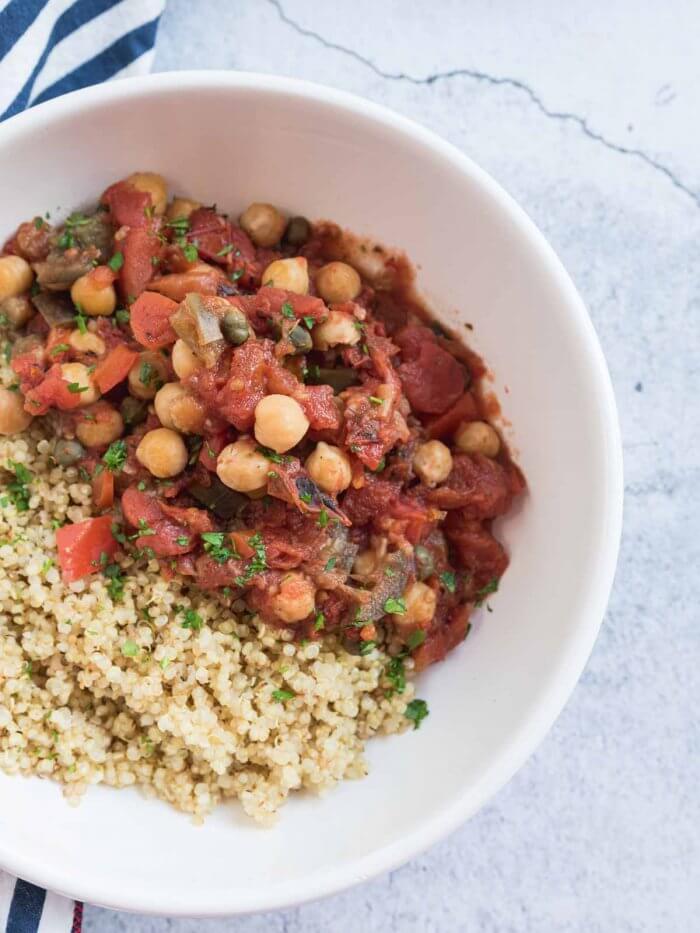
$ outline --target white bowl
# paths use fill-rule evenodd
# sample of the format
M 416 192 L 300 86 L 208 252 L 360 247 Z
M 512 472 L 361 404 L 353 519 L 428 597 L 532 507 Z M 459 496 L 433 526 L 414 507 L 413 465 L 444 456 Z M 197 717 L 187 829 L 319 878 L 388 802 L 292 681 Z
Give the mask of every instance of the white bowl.
M 620 534 L 622 495 L 621 449 L 613 393 L 601 350 L 583 304 L 557 257 L 527 216 L 492 179 L 452 146 L 395 113 L 335 90 L 281 78 L 220 72 L 175 73 L 102 85 L 43 105 L 0 125 L 0 176 L 3 180 L 2 235 L 26 218 L 50 210 L 53 216 L 94 200 L 107 184 L 139 168 L 163 172 L 174 190 L 237 212 L 254 199 L 317 218 L 326 218 L 405 250 L 419 268 L 419 286 L 446 321 L 475 326 L 467 335 L 492 368 L 510 437 L 529 483 L 529 495 L 499 529 L 513 559 L 492 608 L 464 645 L 421 677 L 418 692 L 429 702 L 430 716 L 418 732 L 367 743 L 371 774 L 363 781 L 346 783 L 323 798 L 300 797 L 286 806 L 275 829 L 258 830 L 231 805 L 221 807 L 202 828 L 161 803 L 132 792 L 93 788 L 78 808 L 67 807 L 57 784 L 0 775 L 0 866 L 35 882 L 88 901 L 147 913 L 217 915 L 281 907 L 334 892 L 396 866 L 446 835 L 483 805 L 517 770 L 544 737 L 576 684 L 601 623 L 614 572 Z

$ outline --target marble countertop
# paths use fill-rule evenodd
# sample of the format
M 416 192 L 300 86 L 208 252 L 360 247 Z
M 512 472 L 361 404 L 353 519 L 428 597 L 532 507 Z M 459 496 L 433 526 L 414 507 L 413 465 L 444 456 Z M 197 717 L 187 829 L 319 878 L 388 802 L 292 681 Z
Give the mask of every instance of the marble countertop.
M 696 47 L 700 13 L 695 0 L 640 4 L 625 0 L 493 4 L 484 0 L 344 0 L 325 4 L 306 0 L 169 0 L 157 43 L 156 71 L 198 66 L 253 70 L 298 76 L 356 92 L 413 118 L 448 138 L 495 176 L 529 212 L 564 261 L 587 302 L 611 370 L 620 412 L 626 462 L 626 516 L 619 570 L 605 625 L 579 686 L 543 746 L 494 801 L 452 836 L 394 873 L 330 899 L 288 911 L 220 921 L 166 920 L 86 908 L 85 933 L 259 933 L 386 933 L 655 931 L 686 933 L 699 925 L 700 878 L 700 675 L 700 539 L 698 379 L 700 316 L 700 66 Z

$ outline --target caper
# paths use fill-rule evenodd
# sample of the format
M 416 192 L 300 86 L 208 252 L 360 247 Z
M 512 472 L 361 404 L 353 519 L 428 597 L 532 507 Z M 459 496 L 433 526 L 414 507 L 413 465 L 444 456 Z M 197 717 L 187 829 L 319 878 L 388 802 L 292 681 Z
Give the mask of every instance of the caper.
M 428 549 L 421 545 L 417 545 L 414 550 L 414 555 L 416 566 L 416 575 L 421 582 L 434 574 L 434 560 L 432 555 Z
M 72 466 L 85 456 L 85 449 L 77 440 L 59 439 L 55 445 L 53 455 L 56 463 L 62 466 Z
M 137 425 L 145 421 L 148 411 L 148 405 L 146 401 L 130 396 L 126 396 L 122 401 L 120 407 L 120 411 L 125 424 L 128 425 Z
M 289 339 L 298 353 L 304 353 L 308 352 L 312 349 L 313 345 L 311 334 L 301 324 L 297 324 L 288 334 Z
M 221 332 L 228 343 L 237 346 L 243 344 L 248 339 L 250 332 L 248 322 L 243 312 L 238 309 L 233 308 L 226 313 L 221 323 Z
M 304 245 L 310 237 L 312 230 L 310 222 L 304 216 L 297 216 L 290 219 L 284 235 L 284 240 L 285 244 L 296 247 Z

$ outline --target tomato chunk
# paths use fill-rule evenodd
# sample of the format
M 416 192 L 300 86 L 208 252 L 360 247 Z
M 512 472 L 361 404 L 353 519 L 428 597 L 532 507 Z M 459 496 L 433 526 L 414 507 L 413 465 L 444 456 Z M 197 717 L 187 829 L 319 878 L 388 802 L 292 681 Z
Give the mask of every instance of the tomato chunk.
M 142 293 L 153 277 L 156 270 L 156 261 L 161 257 L 163 246 L 156 233 L 152 230 L 142 227 L 130 229 L 122 244 L 123 264 L 119 274 L 121 290 L 127 301 L 132 300 Z
M 113 556 L 118 547 L 111 530 L 113 518 L 110 514 L 61 527 L 56 533 L 59 565 L 64 583 L 70 583 L 99 570 L 104 561 L 103 554 L 109 558 Z
M 148 210 L 152 205 L 152 200 L 149 193 L 140 191 L 125 181 L 120 181 L 107 188 L 100 199 L 102 204 L 108 207 L 116 226 L 126 225 L 130 227 L 145 226 L 149 221 Z
M 138 352 L 129 349 L 125 344 L 117 344 L 97 366 L 93 378 L 103 395 L 127 378 L 129 371 L 138 358 Z
M 136 300 L 131 307 L 130 319 L 133 332 L 135 337 L 138 342 L 149 349 L 158 349 L 173 344 L 178 337 L 170 324 L 170 318 L 178 306 L 176 302 L 165 296 L 155 292 L 144 292 Z

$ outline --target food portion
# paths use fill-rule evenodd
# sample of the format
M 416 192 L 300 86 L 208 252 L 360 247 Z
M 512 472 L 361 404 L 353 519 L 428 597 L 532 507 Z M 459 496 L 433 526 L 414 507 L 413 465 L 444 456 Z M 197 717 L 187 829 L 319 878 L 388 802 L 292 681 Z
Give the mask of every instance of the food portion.
M 4 366 L 0 391 L 0 566 L 0 768 L 57 777 L 76 793 L 95 781 L 146 786 L 197 816 L 222 797 L 237 796 L 250 814 L 265 822 L 292 788 L 318 788 L 363 772 L 362 743 L 370 735 L 419 725 L 428 712 L 424 701 L 415 698 L 407 676 L 441 659 L 467 636 L 472 611 L 496 589 L 509 560 L 490 525 L 508 510 L 525 483 L 489 419 L 479 385 L 485 370 L 477 356 L 433 324 L 413 294 L 411 270 L 404 258 L 357 240 L 333 225 L 285 215 L 270 204 L 252 204 L 235 220 L 216 208 L 170 194 L 159 174 L 137 173 L 110 186 L 90 210 L 74 213 L 55 228 L 45 216 L 22 223 L 0 254 L 0 326 L 4 332 Z

